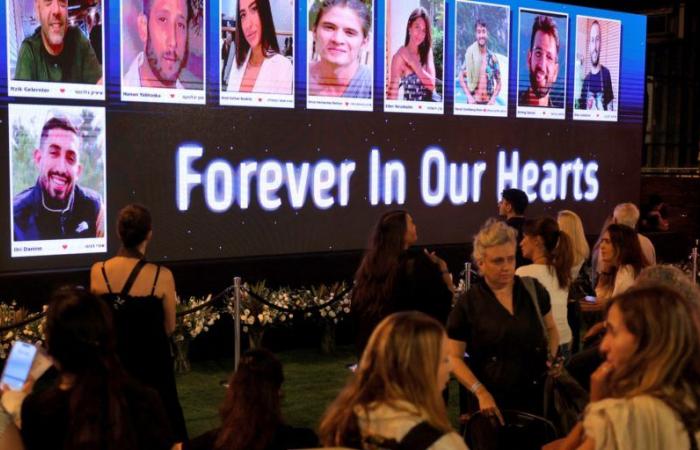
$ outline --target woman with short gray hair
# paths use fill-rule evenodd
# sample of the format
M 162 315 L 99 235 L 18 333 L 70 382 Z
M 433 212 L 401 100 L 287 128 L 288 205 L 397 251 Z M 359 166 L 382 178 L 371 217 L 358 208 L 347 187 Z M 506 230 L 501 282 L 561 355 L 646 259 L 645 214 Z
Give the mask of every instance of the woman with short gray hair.
M 552 361 L 556 355 L 559 338 L 551 312 L 550 298 L 545 288 L 534 279 L 517 277 L 515 273 L 516 231 L 501 221 L 490 218 L 473 238 L 474 251 L 473 256 L 482 278 L 459 300 L 449 316 L 447 328 L 453 372 L 460 383 L 470 390 L 473 396 L 468 403 L 469 413 L 480 411 L 503 421 L 500 409 L 513 409 L 542 415 L 543 387 L 548 361 Z M 540 314 L 549 335 L 549 347 L 545 337 Z M 463 356 L 466 351 L 470 354 L 467 362 Z

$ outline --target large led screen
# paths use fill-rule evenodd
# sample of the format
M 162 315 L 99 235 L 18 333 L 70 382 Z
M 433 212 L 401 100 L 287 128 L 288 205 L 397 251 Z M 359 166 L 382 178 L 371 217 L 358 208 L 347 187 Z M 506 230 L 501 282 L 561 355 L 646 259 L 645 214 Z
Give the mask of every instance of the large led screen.
M 157 261 L 184 261 L 363 249 L 372 223 L 387 208 L 407 209 L 418 225 L 419 243 L 429 245 L 467 242 L 485 219 L 496 214 L 500 191 L 510 186 L 525 190 L 531 201 L 529 215 L 552 214 L 563 208 L 578 211 L 589 233 L 596 233 L 613 204 L 638 198 L 646 26 L 644 16 L 539 1 L 391 0 L 35 0 L 7 0 L 0 12 L 0 142 L 4 143 L 0 158 L 0 273 L 85 267 L 119 248 L 114 225 L 118 209 L 131 201 L 146 204 L 154 214 L 154 237 L 148 256 Z

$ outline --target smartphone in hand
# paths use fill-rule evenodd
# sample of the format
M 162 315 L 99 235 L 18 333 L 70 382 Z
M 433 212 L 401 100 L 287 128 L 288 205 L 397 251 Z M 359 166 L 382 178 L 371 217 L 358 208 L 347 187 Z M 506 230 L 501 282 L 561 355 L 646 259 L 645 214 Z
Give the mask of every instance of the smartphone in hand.
M 5 365 L 2 376 L 0 380 L 0 385 L 6 385 L 12 390 L 21 390 L 25 383 L 29 374 L 32 364 L 37 352 L 37 347 L 29 343 L 21 341 L 15 341 L 13 345 Z

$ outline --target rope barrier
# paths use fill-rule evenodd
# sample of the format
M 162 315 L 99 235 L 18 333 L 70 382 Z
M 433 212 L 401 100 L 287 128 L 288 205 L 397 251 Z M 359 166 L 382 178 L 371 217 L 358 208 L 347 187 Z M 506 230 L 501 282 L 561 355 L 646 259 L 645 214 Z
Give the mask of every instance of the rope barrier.
M 193 313 L 208 307 L 224 298 L 230 297 L 230 293 L 233 289 L 233 286 L 229 286 L 218 294 L 205 302 L 197 306 L 187 310 L 181 311 L 176 314 L 176 317 L 182 317 Z M 0 334 L 16 329 L 20 328 L 45 317 L 46 313 L 42 312 L 31 316 L 21 321 L 6 325 L 0 327 Z
M 251 290 L 245 288 L 241 289 L 254 299 L 274 309 L 285 312 L 296 313 L 305 313 L 320 310 L 337 302 L 342 300 L 343 297 L 353 288 L 349 287 L 338 293 L 334 294 L 334 298 L 322 304 L 302 309 L 292 309 L 279 306 L 265 299 Z M 205 302 L 192 308 L 176 313 L 176 317 L 183 317 L 191 314 L 213 305 L 221 300 L 230 298 L 234 287 L 230 286 L 222 291 Z M 19 322 L 6 325 L 0 327 L 0 334 L 16 329 L 20 328 L 45 317 L 46 313 L 42 312 L 31 316 Z
M 229 298 L 230 294 L 233 289 L 233 286 L 229 286 L 220 293 L 201 304 L 195 307 L 176 313 L 176 317 L 182 317 L 193 313 L 203 309 L 210 306 L 214 303 L 219 301 L 223 298 Z
M 41 319 L 47 314 L 45 312 L 41 312 L 24 319 L 21 321 L 6 325 L 0 327 L 0 334 L 22 327 L 28 324 Z
M 320 310 L 339 301 L 341 301 L 346 294 L 353 288 L 349 287 L 339 293 L 335 294 L 333 299 L 330 300 L 325 303 L 302 309 L 292 309 L 276 305 L 270 302 L 251 290 L 246 288 L 241 289 L 256 300 L 271 308 L 284 312 L 291 313 L 305 313 Z

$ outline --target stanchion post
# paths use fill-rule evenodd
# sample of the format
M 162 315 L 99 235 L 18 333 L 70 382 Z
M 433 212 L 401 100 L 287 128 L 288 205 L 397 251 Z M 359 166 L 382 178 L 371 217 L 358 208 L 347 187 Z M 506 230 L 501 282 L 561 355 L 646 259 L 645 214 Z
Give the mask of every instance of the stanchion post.
M 471 271 L 472 263 L 470 262 L 466 262 L 465 265 L 465 291 L 469 291 L 471 287 Z
M 234 277 L 233 281 L 234 289 L 234 360 L 234 372 L 237 371 L 240 359 L 241 339 L 240 314 L 241 292 L 241 277 Z

